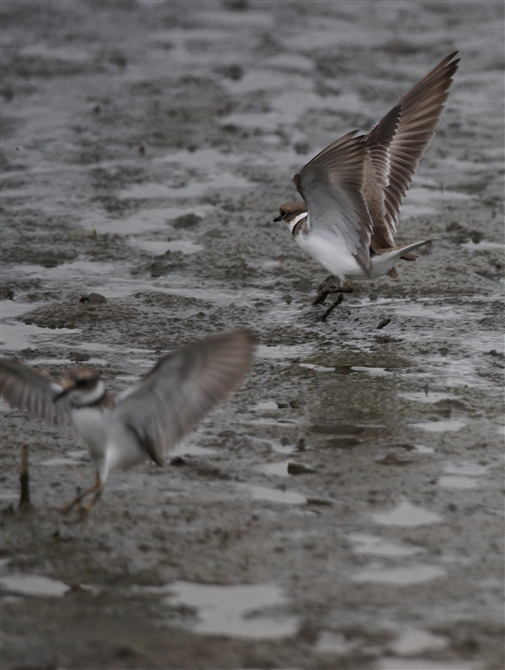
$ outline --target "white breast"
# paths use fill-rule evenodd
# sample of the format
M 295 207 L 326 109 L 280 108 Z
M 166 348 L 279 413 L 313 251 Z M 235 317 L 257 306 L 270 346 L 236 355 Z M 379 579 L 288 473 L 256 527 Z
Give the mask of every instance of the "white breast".
M 126 428 L 123 422 L 116 418 L 113 411 L 94 408 L 81 408 L 72 410 L 72 419 L 78 433 L 85 443 L 91 457 L 100 473 L 100 478 L 104 484 L 110 471 L 131 466 L 146 459 L 147 455 L 140 447 L 134 434 Z
M 343 236 L 333 233 L 327 235 L 316 232 L 312 229 L 306 234 L 300 234 L 295 237 L 298 244 L 304 251 L 310 255 L 331 273 L 342 281 L 346 278 L 366 278 L 366 276 L 347 247 Z

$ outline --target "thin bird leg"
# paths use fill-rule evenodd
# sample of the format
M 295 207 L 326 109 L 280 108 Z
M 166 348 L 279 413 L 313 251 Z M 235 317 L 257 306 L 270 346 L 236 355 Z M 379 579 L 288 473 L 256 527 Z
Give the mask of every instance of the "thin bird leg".
M 30 507 L 29 476 L 29 467 L 28 454 L 29 456 L 28 446 L 24 445 L 22 446 L 21 461 L 20 486 L 21 491 L 20 496 L 19 509 L 21 510 Z
M 80 511 L 80 515 L 81 521 L 85 521 L 89 515 L 91 511 L 102 495 L 103 487 L 102 483 L 98 481 L 97 485 L 98 489 L 93 497 L 86 506 L 81 506 Z
M 328 295 L 336 289 L 335 283 L 335 277 L 332 275 L 330 275 L 318 286 L 316 296 L 313 302 L 313 305 L 321 304 L 324 303 Z
M 338 297 L 337 298 L 324 313 L 319 319 L 320 320 L 324 322 L 332 311 L 339 305 L 341 304 L 344 299 L 343 293 L 339 293 Z
M 94 493 L 98 490 L 101 492 L 102 485 L 99 476 L 97 472 L 96 476 L 96 480 L 94 484 L 83 492 L 79 491 L 76 497 L 71 501 L 65 505 L 60 510 L 65 514 L 69 513 L 76 505 L 82 506 L 81 504 L 84 498 L 90 494 Z
M 354 286 L 345 278 L 338 288 L 334 283 L 335 278 L 330 275 L 319 285 L 316 296 L 313 302 L 313 305 L 321 304 L 324 303 L 328 295 L 332 293 L 350 293 L 354 291 Z

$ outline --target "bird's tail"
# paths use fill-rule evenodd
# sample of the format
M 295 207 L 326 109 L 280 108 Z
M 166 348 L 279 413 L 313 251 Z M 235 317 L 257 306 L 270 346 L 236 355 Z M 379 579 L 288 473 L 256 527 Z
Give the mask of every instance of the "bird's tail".
M 435 238 L 430 239 L 419 241 L 411 244 L 392 247 L 378 250 L 372 257 L 372 269 L 374 265 L 378 271 L 380 269 L 376 276 L 387 273 L 395 279 L 397 275 L 394 266 L 399 258 L 403 258 L 406 260 L 415 260 L 419 255 L 412 253 L 414 250 L 433 241 Z M 376 274 L 372 271 L 372 277 Z

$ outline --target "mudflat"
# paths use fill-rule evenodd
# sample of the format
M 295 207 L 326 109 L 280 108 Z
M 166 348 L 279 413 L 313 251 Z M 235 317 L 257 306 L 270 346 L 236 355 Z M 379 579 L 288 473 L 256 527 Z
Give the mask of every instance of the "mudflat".
M 501 670 L 503 666 L 503 373 L 505 362 L 503 347 L 503 5 L 499 3 L 434 3 L 240 2 L 2 3 L 2 352 L 57 376 L 76 362 L 99 367 L 109 388 L 117 392 L 136 380 L 170 349 L 220 330 L 247 326 L 260 340 L 255 365 L 236 393 L 178 448 L 165 469 L 147 464 L 111 476 L 103 497 L 85 525 L 62 515 L 59 508 L 94 479 L 91 460 L 74 438 L 2 408 L 2 667 L 6 669 L 200 669 Z M 437 238 L 414 263 L 398 263 L 399 278 L 359 284 L 324 324 L 317 320 L 325 307 L 310 304 L 326 272 L 297 248 L 284 224 L 271 222 L 283 202 L 298 198 L 291 177 L 321 149 L 355 127 L 366 131 L 442 58 L 458 48 L 462 60 L 440 125 L 422 162 L 402 210 L 397 242 Z M 32 508 L 18 511 L 21 446 L 30 446 Z

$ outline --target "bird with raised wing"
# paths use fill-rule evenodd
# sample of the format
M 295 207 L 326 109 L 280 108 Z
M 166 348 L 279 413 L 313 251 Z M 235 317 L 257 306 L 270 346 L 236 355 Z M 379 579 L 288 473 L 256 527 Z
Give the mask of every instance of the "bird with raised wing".
M 354 291 L 350 280 L 373 279 L 385 274 L 397 278 L 395 264 L 399 259 L 414 260 L 418 257 L 413 251 L 432 240 L 421 240 L 410 244 L 396 245 L 394 239 L 401 205 L 420 161 L 435 131 L 460 60 L 456 51 L 445 58 L 407 93 L 379 122 L 368 134 L 348 133 L 323 150 L 295 175 L 294 182 L 304 201 L 288 202 L 281 206 L 280 215 L 273 220 L 285 222 L 299 246 L 327 269 L 332 275 L 320 285 L 314 304 L 322 303 L 330 293 L 339 292 L 338 300 L 322 315 L 323 321 L 343 298 L 342 293 Z M 340 280 L 339 288 L 328 284 L 335 276 Z
M 96 482 L 65 507 L 66 512 L 78 504 L 84 518 L 99 498 L 109 474 L 115 469 L 128 467 L 149 458 L 159 465 L 163 464 L 170 449 L 187 434 L 238 385 L 251 365 L 255 348 L 253 335 L 245 330 L 236 330 L 215 335 L 187 345 L 165 356 L 136 384 L 115 397 L 107 391 L 98 371 L 88 367 L 76 367 L 66 372 L 58 382 L 14 359 L 0 356 L 0 395 L 13 407 L 27 412 L 30 416 L 60 423 L 68 418 L 87 447 L 96 469 Z M 90 499 L 85 507 L 82 503 L 88 495 Z

